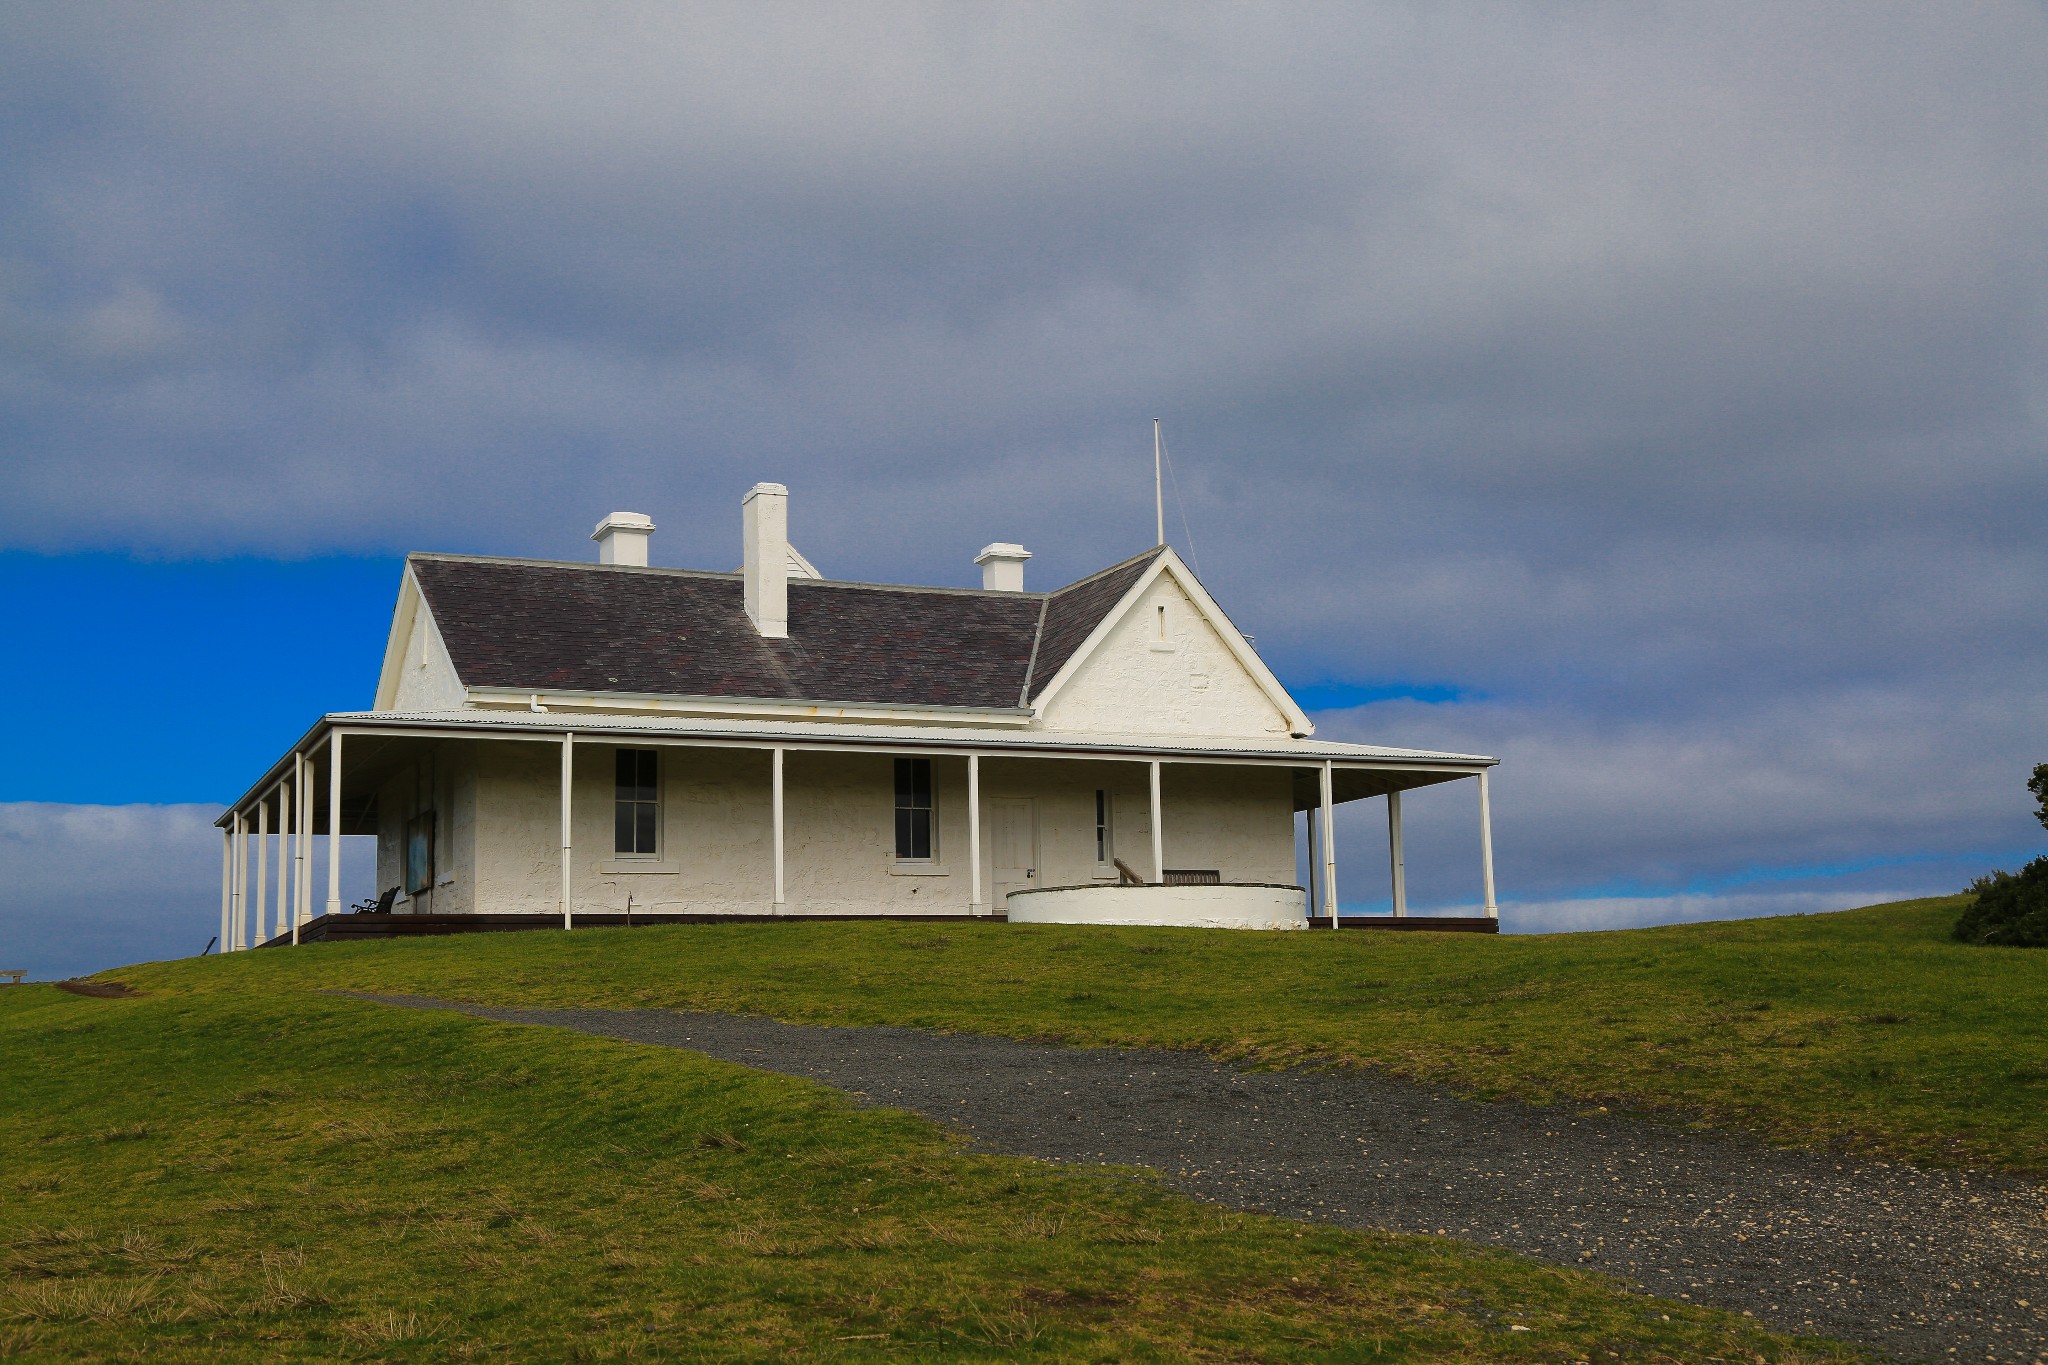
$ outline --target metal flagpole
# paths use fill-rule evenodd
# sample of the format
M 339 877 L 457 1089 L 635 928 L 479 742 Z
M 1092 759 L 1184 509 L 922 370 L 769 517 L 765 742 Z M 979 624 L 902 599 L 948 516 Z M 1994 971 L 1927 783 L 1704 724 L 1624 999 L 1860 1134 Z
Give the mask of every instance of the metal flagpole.
M 1162 466 L 1161 453 L 1162 445 L 1159 419 L 1154 418 L 1155 447 L 1155 500 L 1157 545 L 1162 546 L 1166 544 L 1164 534 Z

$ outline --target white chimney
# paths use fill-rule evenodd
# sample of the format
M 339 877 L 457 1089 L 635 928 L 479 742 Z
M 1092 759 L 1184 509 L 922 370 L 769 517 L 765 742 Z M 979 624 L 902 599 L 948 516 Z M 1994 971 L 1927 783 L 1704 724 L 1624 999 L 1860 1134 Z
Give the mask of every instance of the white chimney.
M 599 543 L 599 563 L 644 567 L 648 565 L 648 539 L 656 526 L 646 514 L 627 512 L 614 512 L 597 524 L 591 538 Z
M 757 483 L 743 498 L 743 565 L 745 610 L 758 633 L 765 638 L 778 639 L 788 637 L 787 595 L 789 552 L 787 525 L 788 490 L 783 484 Z
M 994 591 L 1022 591 L 1024 587 L 1024 562 L 1032 556 L 1021 545 L 1009 543 L 992 543 L 981 551 L 974 562 L 983 568 L 983 589 Z

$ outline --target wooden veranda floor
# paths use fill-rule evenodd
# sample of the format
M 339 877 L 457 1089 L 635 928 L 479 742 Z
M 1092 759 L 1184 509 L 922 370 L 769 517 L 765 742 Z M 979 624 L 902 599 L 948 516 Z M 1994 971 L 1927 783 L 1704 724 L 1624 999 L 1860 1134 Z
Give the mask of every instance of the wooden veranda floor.
M 366 912 L 319 916 L 300 927 L 300 943 L 477 933 L 562 929 L 559 916 L 535 914 L 474 914 L 420 915 Z M 575 928 L 624 927 L 687 923 L 780 922 L 795 920 L 881 919 L 925 922 L 982 921 L 1005 922 L 1005 915 L 981 916 L 935 914 L 842 916 L 691 913 L 638 913 L 631 915 L 592 912 L 575 914 Z M 261 947 L 290 946 L 292 937 L 288 934 L 262 942 Z
M 1484 916 L 1460 917 L 1425 915 L 1394 916 L 1386 915 L 1341 916 L 1339 927 L 1345 930 L 1363 929 L 1374 930 L 1436 932 L 1499 933 L 1499 920 Z M 1310 916 L 1310 928 L 1327 930 L 1330 926 L 1330 916 Z
M 561 929 L 557 916 L 528 914 L 463 914 L 429 915 L 351 913 L 321 916 L 300 927 L 300 943 Z M 688 913 L 648 914 L 578 913 L 574 922 L 577 928 L 622 927 L 690 923 L 785 922 L 793 920 L 879 919 L 912 922 L 1006 922 L 1006 915 L 850 915 L 832 916 Z M 1466 917 L 1369 915 L 1340 917 L 1341 929 L 1498 933 L 1499 921 L 1484 917 Z M 261 947 L 290 946 L 289 934 L 265 941 Z M 1329 916 L 1310 917 L 1312 929 L 1329 929 Z

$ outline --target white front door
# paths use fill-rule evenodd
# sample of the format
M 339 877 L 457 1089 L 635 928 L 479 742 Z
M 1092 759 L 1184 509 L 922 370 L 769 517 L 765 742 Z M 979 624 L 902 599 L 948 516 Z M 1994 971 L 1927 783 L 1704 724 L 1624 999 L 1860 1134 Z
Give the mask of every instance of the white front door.
M 1031 798 L 1002 797 L 989 799 L 987 803 L 991 868 L 992 907 L 998 913 L 1007 912 L 1007 893 L 1038 887 L 1035 801 Z

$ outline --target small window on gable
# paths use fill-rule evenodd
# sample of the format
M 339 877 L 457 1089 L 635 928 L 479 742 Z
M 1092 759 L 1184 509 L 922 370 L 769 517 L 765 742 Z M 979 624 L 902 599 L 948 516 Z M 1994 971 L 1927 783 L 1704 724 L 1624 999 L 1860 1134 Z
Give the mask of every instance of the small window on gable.
M 615 822 L 615 853 L 628 856 L 658 856 L 659 767 L 656 749 L 616 749 Z
M 1164 604 L 1156 606 L 1157 632 L 1157 639 L 1162 642 L 1168 639 L 1167 622 L 1167 608 Z
M 895 762 L 895 857 L 900 860 L 930 861 L 933 857 L 934 841 L 932 760 L 920 758 L 897 758 Z
M 1098 865 L 1108 866 L 1115 857 L 1113 833 L 1113 806 L 1109 792 L 1098 788 L 1095 792 L 1095 860 Z

